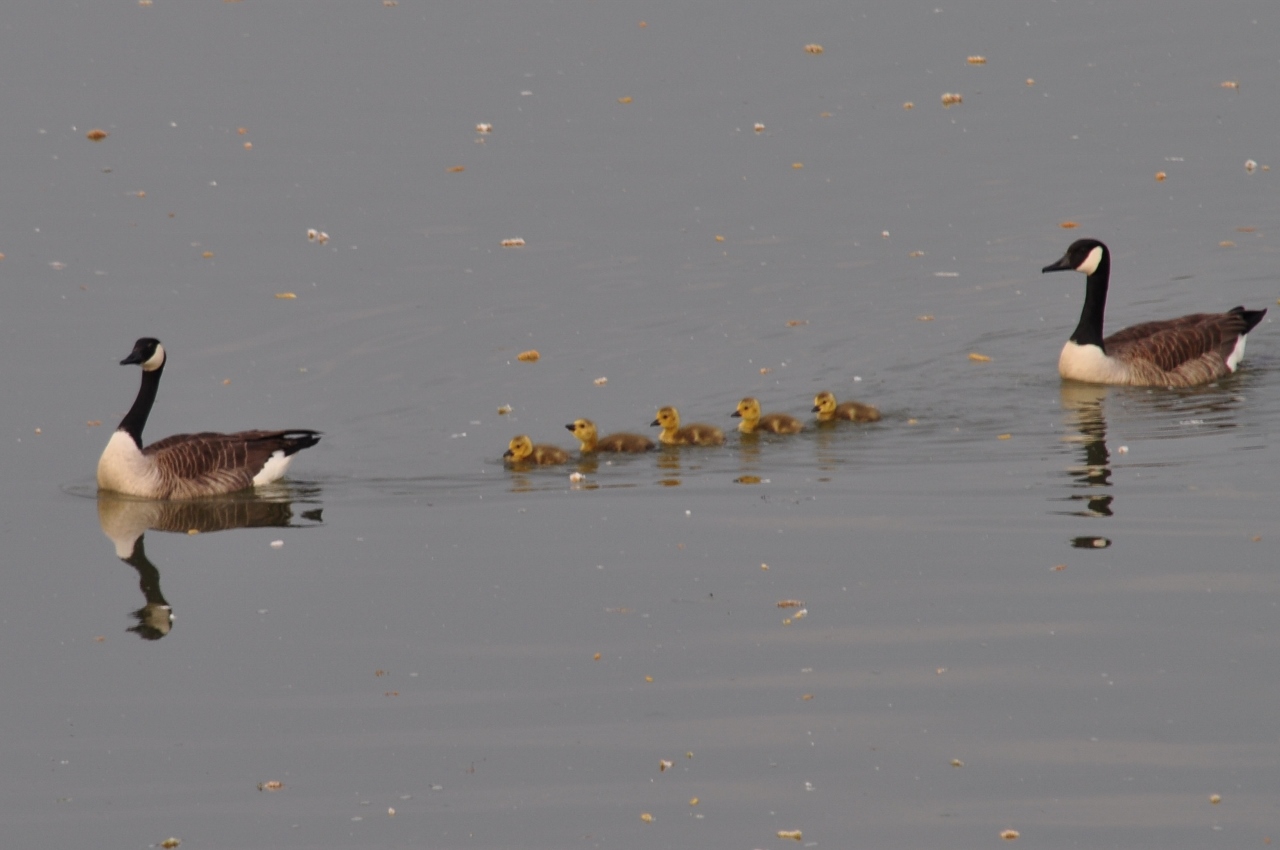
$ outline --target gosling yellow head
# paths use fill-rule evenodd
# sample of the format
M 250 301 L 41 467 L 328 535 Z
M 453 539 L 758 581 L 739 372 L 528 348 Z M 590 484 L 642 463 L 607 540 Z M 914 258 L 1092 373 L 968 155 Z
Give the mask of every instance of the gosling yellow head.
M 662 427 L 659 441 L 667 445 L 695 445 L 714 446 L 724 444 L 724 434 L 720 428 L 702 423 L 694 423 L 681 428 L 678 410 L 669 406 L 658 409 L 657 417 L 650 425 Z
M 746 397 L 740 401 L 732 416 L 742 418 L 737 428 L 741 433 L 750 434 L 761 431 L 779 434 L 793 434 L 801 432 L 804 427 L 801 421 L 787 414 L 777 413 L 762 415 L 759 401 L 752 397 Z
M 619 452 L 638 453 L 652 450 L 656 447 L 652 440 L 641 435 L 621 432 L 598 438 L 595 424 L 589 419 L 577 419 L 572 423 L 566 424 L 565 428 L 569 430 L 580 440 L 582 453 L 599 452 Z
M 568 453 L 558 447 L 545 444 L 535 445 L 527 435 L 518 435 L 510 441 L 508 450 L 503 456 L 507 463 L 515 465 L 550 465 L 566 463 L 570 459 Z
M 872 422 L 879 421 L 881 417 L 879 410 L 874 406 L 854 401 L 849 401 L 837 404 L 836 397 L 830 392 L 824 391 L 815 395 L 813 411 L 817 414 L 818 422 L 830 422 L 838 420 L 844 420 L 856 422 Z

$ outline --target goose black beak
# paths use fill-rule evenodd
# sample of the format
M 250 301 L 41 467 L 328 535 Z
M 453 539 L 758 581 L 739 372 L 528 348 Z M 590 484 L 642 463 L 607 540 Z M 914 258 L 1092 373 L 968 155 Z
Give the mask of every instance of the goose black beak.
M 1042 273 L 1066 270 L 1075 270 L 1075 266 L 1070 263 L 1070 251 L 1059 260 L 1054 263 L 1047 266 L 1042 269 Z
M 650 427 L 655 427 L 660 425 L 659 419 L 655 419 L 650 423 Z
M 811 412 L 819 412 L 820 408 L 820 406 L 816 405 L 811 408 Z
M 564 426 L 564 427 L 571 432 L 575 430 L 575 427 L 573 423 L 569 423 Z
M 741 413 L 739 411 L 735 410 L 734 412 L 729 415 L 732 417 L 740 417 Z

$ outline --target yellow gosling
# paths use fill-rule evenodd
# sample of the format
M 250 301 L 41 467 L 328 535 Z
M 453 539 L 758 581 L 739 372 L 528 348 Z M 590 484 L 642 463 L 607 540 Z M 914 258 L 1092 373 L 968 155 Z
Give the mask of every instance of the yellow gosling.
M 547 444 L 541 444 L 535 445 L 527 435 L 518 435 L 510 441 L 508 450 L 503 456 L 507 463 L 514 465 L 551 465 L 567 463 L 570 459 L 569 454 L 561 448 Z
M 824 391 L 815 395 L 813 411 L 817 414 L 818 422 L 831 422 L 839 420 L 844 420 L 856 422 L 874 422 L 881 420 L 881 414 L 876 407 L 855 401 L 848 401 L 837 404 L 836 397 L 830 392 Z
M 658 440 L 667 445 L 686 445 L 715 446 L 722 445 L 724 441 L 724 432 L 719 428 L 708 424 L 694 423 L 682 428 L 678 411 L 673 407 L 668 406 L 658 410 L 657 417 L 650 425 L 663 428 Z
M 641 453 L 655 449 L 653 441 L 642 435 L 627 433 L 616 433 L 598 439 L 596 425 L 590 420 L 580 418 L 565 426 L 580 441 L 582 453 L 601 452 L 614 452 Z
M 760 431 L 782 434 L 795 434 L 803 430 L 804 426 L 800 420 L 787 414 L 777 413 L 762 415 L 759 400 L 748 396 L 740 401 L 732 416 L 742 418 L 737 429 L 744 434 L 751 434 Z

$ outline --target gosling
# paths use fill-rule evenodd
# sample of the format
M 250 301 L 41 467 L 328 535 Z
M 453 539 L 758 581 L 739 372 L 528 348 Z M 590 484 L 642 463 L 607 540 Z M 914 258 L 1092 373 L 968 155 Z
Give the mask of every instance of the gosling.
M 535 445 L 527 435 L 518 435 L 510 441 L 508 450 L 503 455 L 505 461 L 512 465 L 553 465 L 567 463 L 570 459 L 569 454 L 561 448 L 547 444 L 539 444 Z
M 740 401 L 732 416 L 742 418 L 737 429 L 744 434 L 751 434 L 762 431 L 778 434 L 793 434 L 801 432 L 805 426 L 800 420 L 787 414 L 777 413 L 762 415 L 759 400 L 748 396 Z
M 662 427 L 659 438 L 660 442 L 667 445 L 683 445 L 718 446 L 724 443 L 724 432 L 719 428 L 710 424 L 696 423 L 681 428 L 679 414 L 676 408 L 668 406 L 658 410 L 657 417 L 650 425 Z
M 817 421 L 824 423 L 845 420 L 855 422 L 875 422 L 881 419 L 880 411 L 874 406 L 854 401 L 848 401 L 837 404 L 836 397 L 830 392 L 824 391 L 815 395 L 813 411 L 817 414 Z
M 616 433 L 598 439 L 596 425 L 590 420 L 580 418 L 564 426 L 580 441 L 582 453 L 607 452 L 641 453 L 653 450 L 655 446 L 652 440 L 642 435 L 627 433 Z

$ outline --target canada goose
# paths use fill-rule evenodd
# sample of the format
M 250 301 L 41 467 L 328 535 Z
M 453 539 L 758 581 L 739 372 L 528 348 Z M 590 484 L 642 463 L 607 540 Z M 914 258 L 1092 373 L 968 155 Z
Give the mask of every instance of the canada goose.
M 1110 272 L 1110 252 L 1104 243 L 1089 238 L 1075 241 L 1060 260 L 1043 268 L 1041 273 L 1073 269 L 1087 275 L 1086 298 L 1079 323 L 1060 354 L 1059 371 L 1063 378 L 1092 383 L 1145 386 L 1187 387 L 1202 384 L 1234 372 L 1244 354 L 1246 335 L 1261 321 L 1267 309 L 1250 311 L 1238 306 L 1225 313 L 1187 315 L 1179 318 L 1134 325 L 1103 339 L 1103 319 Z
M 846 420 L 856 422 L 875 422 L 881 420 L 881 414 L 875 406 L 854 401 L 848 401 L 838 404 L 835 396 L 830 392 L 824 391 L 819 393 L 815 396 L 813 410 L 817 415 L 817 420 L 822 423 L 832 422 L 838 420 Z
M 662 430 L 659 437 L 660 442 L 667 445 L 688 445 L 717 446 L 723 444 L 725 438 L 722 430 L 716 426 L 700 423 L 691 424 L 682 428 L 678 411 L 673 407 L 668 406 L 658 410 L 657 416 L 650 426 L 661 426 Z
M 301 429 L 270 431 L 254 430 L 226 434 L 209 432 L 173 435 L 142 448 L 142 433 L 154 401 L 166 360 L 164 347 L 155 338 L 141 338 L 120 365 L 139 364 L 142 370 L 141 386 L 135 401 L 106 446 L 97 466 L 98 488 L 149 499 L 186 499 L 224 494 L 275 481 L 283 476 L 294 454 L 316 444 L 321 437 L 318 431 Z
M 620 452 L 637 453 L 649 451 L 655 448 L 653 441 L 642 435 L 627 433 L 616 433 L 598 439 L 596 425 L 589 419 L 577 419 L 573 422 L 565 425 L 580 441 L 582 453 L 598 452 Z
M 568 462 L 570 458 L 567 452 L 560 448 L 549 444 L 533 444 L 532 440 L 526 435 L 518 435 L 510 441 L 508 450 L 503 456 L 507 463 L 514 465 L 549 465 L 562 464 Z
M 738 430 L 744 434 L 751 434 L 761 430 L 777 434 L 795 434 L 803 430 L 804 426 L 801 421 L 787 414 L 777 413 L 762 415 L 759 401 L 751 396 L 742 399 L 731 416 L 740 417 L 742 421 L 738 425 Z

